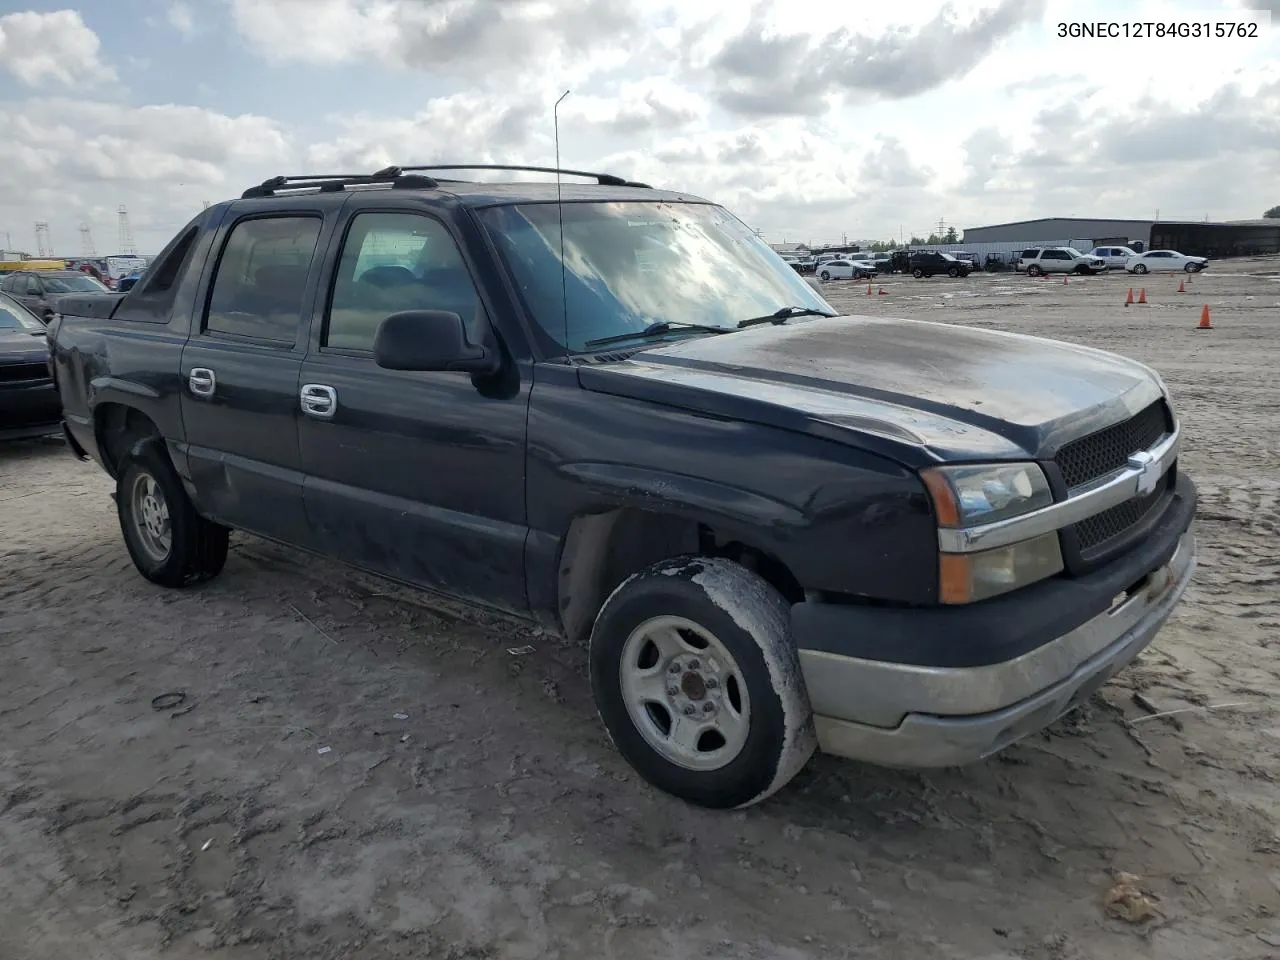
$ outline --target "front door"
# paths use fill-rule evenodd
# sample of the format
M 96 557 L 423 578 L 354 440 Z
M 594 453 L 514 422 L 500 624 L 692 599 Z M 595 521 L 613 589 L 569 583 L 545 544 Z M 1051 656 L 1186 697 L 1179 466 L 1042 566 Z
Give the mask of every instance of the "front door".
M 527 610 L 523 558 L 527 530 L 524 494 L 524 449 L 529 385 L 514 372 L 500 384 L 474 381 L 470 374 L 402 372 L 377 367 L 371 351 L 380 320 L 397 311 L 436 309 L 459 313 L 473 332 L 486 321 L 486 308 L 460 247 L 443 221 L 417 212 L 365 209 L 352 214 L 337 262 L 331 302 L 303 365 L 298 404 L 303 413 L 299 428 L 307 513 L 329 554 L 397 579 L 514 612 Z
M 190 474 L 201 510 L 227 525 L 304 547 L 312 545 L 302 500 L 302 476 L 298 440 L 297 391 L 308 331 L 306 293 L 324 220 L 319 215 L 245 216 L 229 225 L 218 239 L 220 250 L 203 313 L 181 356 L 182 410 Z

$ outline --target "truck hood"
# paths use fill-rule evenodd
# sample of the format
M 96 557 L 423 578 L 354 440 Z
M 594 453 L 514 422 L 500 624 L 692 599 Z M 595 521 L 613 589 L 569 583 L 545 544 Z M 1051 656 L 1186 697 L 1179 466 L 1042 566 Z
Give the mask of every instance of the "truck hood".
M 897 457 L 912 466 L 955 460 L 1048 458 L 1065 442 L 1126 419 L 1162 396 L 1164 387 L 1152 369 L 1113 354 L 1052 340 L 938 323 L 873 317 L 846 316 L 755 327 L 725 335 L 691 338 L 641 351 L 624 361 L 580 367 L 580 382 L 585 389 L 821 435 Z

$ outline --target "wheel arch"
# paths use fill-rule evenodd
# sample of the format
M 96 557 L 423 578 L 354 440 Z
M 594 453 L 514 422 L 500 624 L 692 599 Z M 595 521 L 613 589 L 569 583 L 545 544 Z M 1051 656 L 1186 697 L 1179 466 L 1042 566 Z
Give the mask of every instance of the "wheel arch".
M 611 593 L 630 576 L 662 560 L 689 554 L 718 557 L 736 562 L 761 576 L 791 603 L 802 601 L 805 592 L 787 563 L 741 526 L 721 518 L 697 517 L 660 509 L 646 509 L 631 505 L 620 505 L 598 512 L 580 514 L 571 521 L 562 542 L 557 571 L 557 605 L 561 629 L 566 637 L 576 642 L 586 639 L 601 608 Z
M 161 430 L 151 417 L 136 407 L 115 401 L 98 403 L 93 409 L 94 435 L 104 468 L 113 479 L 117 479 L 123 458 L 137 440 L 149 437 L 162 438 Z

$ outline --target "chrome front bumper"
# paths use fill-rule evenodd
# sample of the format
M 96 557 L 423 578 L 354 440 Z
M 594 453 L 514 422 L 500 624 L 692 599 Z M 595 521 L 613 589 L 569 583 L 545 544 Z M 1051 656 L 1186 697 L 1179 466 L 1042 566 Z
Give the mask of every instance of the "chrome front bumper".
M 1194 526 L 1183 534 L 1172 558 L 1112 608 L 1062 636 L 1008 662 L 972 668 L 935 668 L 857 659 L 815 650 L 800 650 L 800 658 L 815 717 L 820 749 L 827 753 L 887 766 L 946 767 L 977 761 L 1045 727 L 1084 701 L 1150 644 L 1186 590 L 1197 563 Z

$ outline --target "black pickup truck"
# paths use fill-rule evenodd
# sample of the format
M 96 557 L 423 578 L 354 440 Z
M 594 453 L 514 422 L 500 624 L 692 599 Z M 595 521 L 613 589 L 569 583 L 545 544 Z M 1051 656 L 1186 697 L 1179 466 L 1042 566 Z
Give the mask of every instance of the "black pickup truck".
M 276 178 L 205 210 L 176 236 L 130 293 L 65 298 L 48 332 L 70 448 L 112 475 L 124 541 L 141 574 L 177 588 L 218 575 L 236 528 L 411 584 L 526 617 L 585 644 L 599 714 L 619 751 L 653 785 L 710 808 L 749 805 L 779 789 L 817 749 L 897 767 L 946 766 L 976 761 L 1045 726 L 1081 702 L 1146 647 L 1179 600 L 1194 570 L 1194 484 L 1178 469 L 1179 425 L 1160 377 L 1148 367 L 1104 352 L 1025 336 L 906 320 L 841 315 L 732 214 L 708 201 L 607 176 L 560 170 L 557 182 L 481 183 L 439 178 L 440 167 L 401 167 L 359 177 Z

